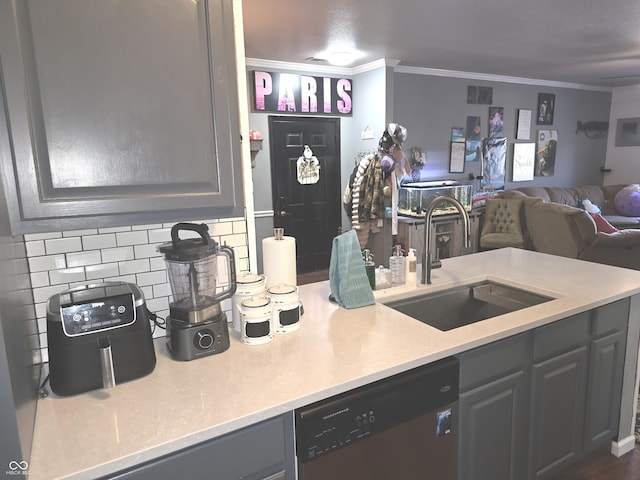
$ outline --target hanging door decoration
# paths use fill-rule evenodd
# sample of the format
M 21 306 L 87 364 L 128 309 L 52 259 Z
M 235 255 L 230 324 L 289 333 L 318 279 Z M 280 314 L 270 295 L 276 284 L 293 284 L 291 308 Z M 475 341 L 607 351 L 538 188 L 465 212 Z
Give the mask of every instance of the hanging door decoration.
M 310 184 L 314 184 L 318 182 L 320 177 L 319 176 L 320 167 L 318 159 L 314 156 L 312 151 L 308 145 L 305 144 L 303 154 L 297 161 L 297 179 L 299 183 L 303 185 Z

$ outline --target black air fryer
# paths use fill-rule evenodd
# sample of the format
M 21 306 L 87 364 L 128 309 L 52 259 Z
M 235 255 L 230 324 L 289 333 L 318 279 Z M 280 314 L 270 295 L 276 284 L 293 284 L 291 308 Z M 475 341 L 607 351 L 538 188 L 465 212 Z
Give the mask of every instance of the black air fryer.
M 49 298 L 47 305 L 47 331 L 51 390 L 58 395 L 64 396 L 73 395 L 101 388 L 106 388 L 147 375 L 154 370 L 156 361 L 151 330 L 143 294 L 137 285 L 124 282 L 105 282 L 96 284 L 87 284 L 64 291 Z

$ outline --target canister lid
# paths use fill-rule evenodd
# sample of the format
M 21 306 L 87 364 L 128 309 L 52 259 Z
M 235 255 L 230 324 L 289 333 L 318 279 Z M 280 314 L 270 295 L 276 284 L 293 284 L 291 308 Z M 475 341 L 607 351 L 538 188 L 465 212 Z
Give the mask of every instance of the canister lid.
M 236 281 L 239 284 L 252 284 L 262 282 L 265 278 L 261 275 L 244 272 L 237 276 Z
M 246 308 L 262 308 L 268 306 L 271 302 L 269 298 L 261 297 L 252 297 L 254 298 L 247 299 L 241 302 L 241 307 Z
M 274 286 L 268 289 L 269 294 L 276 295 L 283 295 L 295 293 L 298 287 L 290 285 L 282 284 L 280 285 Z

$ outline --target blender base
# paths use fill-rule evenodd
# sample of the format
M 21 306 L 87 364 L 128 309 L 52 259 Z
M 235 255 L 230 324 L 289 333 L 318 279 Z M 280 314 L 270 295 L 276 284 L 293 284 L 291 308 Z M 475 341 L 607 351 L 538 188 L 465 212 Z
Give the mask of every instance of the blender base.
M 230 344 L 227 319 L 225 314 L 221 312 L 221 315 L 211 320 L 195 323 L 186 322 L 168 317 L 166 330 L 167 340 L 167 346 L 172 358 L 182 361 L 186 361 L 223 352 L 229 348 Z

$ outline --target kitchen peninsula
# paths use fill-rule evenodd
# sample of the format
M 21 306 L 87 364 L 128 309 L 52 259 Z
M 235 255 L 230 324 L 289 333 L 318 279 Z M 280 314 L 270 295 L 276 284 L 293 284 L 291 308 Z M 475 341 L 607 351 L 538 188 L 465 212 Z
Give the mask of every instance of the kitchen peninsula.
M 169 358 L 163 338 L 156 340 L 157 365 L 155 371 L 146 377 L 105 390 L 64 398 L 52 395 L 38 402 L 33 449 L 29 466 L 30 480 L 59 478 L 98 479 L 280 415 L 285 415 L 299 407 L 452 355 L 456 355 L 630 297 L 630 304 L 618 438 L 613 448 L 625 452 L 630 438 L 633 447 L 633 402 L 637 388 L 638 338 L 640 334 L 640 272 L 509 248 L 444 259 L 442 268 L 432 271 L 433 285 L 409 285 L 375 293 L 378 304 L 350 311 L 328 301 L 329 282 L 300 286 L 300 297 L 304 307 L 301 329 L 295 333 L 276 336 L 273 342 L 258 346 L 242 345 L 236 336 L 232 336 L 230 349 L 220 354 L 188 362 L 178 362 Z M 393 310 L 379 302 L 434 290 L 489 279 L 552 296 L 555 300 L 446 332 L 440 331 Z

